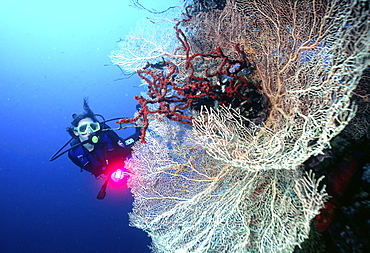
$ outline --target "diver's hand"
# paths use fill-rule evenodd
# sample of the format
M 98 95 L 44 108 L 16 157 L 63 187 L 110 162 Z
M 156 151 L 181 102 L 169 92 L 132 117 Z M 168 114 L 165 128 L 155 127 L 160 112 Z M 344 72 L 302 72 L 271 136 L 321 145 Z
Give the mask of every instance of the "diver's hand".
M 101 174 L 95 178 L 98 179 L 102 179 L 106 180 L 107 179 L 107 175 L 104 174 Z

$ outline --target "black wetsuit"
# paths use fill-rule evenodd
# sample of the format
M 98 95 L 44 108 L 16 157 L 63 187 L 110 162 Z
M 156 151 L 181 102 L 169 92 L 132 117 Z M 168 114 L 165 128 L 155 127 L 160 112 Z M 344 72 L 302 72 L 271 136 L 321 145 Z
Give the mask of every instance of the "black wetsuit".
M 108 175 L 110 173 L 115 169 L 124 167 L 124 162 L 127 157 L 131 155 L 131 148 L 135 142 L 139 139 L 140 133 L 140 128 L 138 128 L 135 134 L 125 139 L 121 139 L 114 131 L 110 130 L 102 132 L 99 139 L 98 143 L 94 144 L 94 149 L 90 152 L 82 145 L 77 146 L 69 151 L 68 155 L 72 162 L 78 166 L 83 170 L 90 172 L 97 177 L 102 174 Z M 79 142 L 79 139 L 77 139 L 71 143 L 72 146 Z

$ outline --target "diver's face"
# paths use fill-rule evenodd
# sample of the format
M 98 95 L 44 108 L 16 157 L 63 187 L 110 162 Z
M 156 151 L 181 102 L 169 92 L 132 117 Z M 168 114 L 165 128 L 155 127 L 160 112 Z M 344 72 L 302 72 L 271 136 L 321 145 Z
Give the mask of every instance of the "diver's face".
M 91 129 L 88 128 L 87 133 L 85 134 L 80 134 L 76 131 L 74 131 L 74 134 L 79 137 L 80 141 L 82 142 L 88 140 L 89 137 L 92 132 Z M 85 118 L 83 119 L 78 122 L 78 126 L 76 127 L 79 127 L 83 125 L 90 124 L 94 122 L 91 118 Z

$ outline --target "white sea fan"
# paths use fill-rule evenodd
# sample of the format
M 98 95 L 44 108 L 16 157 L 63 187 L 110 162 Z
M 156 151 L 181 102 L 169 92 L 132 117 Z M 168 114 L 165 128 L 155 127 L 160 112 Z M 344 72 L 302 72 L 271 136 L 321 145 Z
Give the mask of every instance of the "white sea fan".
M 133 212 L 130 216 L 132 225 L 142 229 L 151 235 L 153 252 L 290 252 L 308 236 L 310 221 L 318 212 L 327 197 L 325 190 L 319 186 L 322 177 L 316 180 L 313 174 L 303 172 L 300 165 L 310 156 L 318 154 L 329 145 L 329 141 L 344 128 L 355 113 L 355 107 L 351 105 L 349 99 L 364 69 L 370 62 L 369 48 L 370 44 L 369 1 L 301 1 L 229 0 L 224 10 L 205 13 L 200 13 L 188 22 L 188 26 L 195 25 L 188 43 L 196 42 L 197 35 L 211 47 L 239 42 L 256 68 L 255 72 L 261 82 L 261 92 L 269 101 L 269 113 L 265 122 L 256 124 L 243 117 L 237 110 L 221 106 L 219 110 L 203 110 L 195 116 L 193 128 L 171 121 L 165 117 L 154 115 L 151 119 L 146 139 L 147 143 L 135 146 L 133 157 L 127 164 L 132 173 L 129 183 L 135 198 Z M 203 64 L 213 65 L 212 59 L 207 59 Z M 179 68 L 180 74 L 186 77 L 186 72 Z M 191 49 L 201 50 L 201 44 Z M 231 46 L 226 53 L 232 56 Z
M 245 252 L 249 250 L 256 250 L 262 252 L 290 251 L 308 236 L 310 220 L 317 214 L 327 196 L 325 190 L 319 187 L 320 178 L 317 182 L 312 174 L 304 175 L 300 169 L 281 169 L 258 171 L 253 172 L 234 167 L 213 158 L 206 154 L 206 150 L 194 142 L 191 130 L 181 124 L 159 117 L 151 122 L 150 129 L 146 138 L 147 144 L 137 144 L 133 158 L 126 164 L 132 172 L 129 185 L 135 198 L 133 212 L 130 216 L 131 224 L 146 231 L 153 240 L 153 252 Z

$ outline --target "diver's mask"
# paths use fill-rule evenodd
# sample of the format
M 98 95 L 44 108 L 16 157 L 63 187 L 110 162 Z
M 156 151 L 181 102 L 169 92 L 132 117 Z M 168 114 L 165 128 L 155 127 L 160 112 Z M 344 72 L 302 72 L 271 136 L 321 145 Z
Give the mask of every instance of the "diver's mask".
M 78 134 L 82 135 L 86 135 L 90 129 L 90 132 L 94 133 L 100 130 L 100 124 L 97 122 L 91 122 L 93 123 L 88 123 L 74 128 L 78 133 Z

